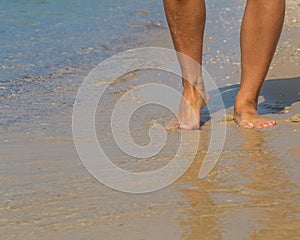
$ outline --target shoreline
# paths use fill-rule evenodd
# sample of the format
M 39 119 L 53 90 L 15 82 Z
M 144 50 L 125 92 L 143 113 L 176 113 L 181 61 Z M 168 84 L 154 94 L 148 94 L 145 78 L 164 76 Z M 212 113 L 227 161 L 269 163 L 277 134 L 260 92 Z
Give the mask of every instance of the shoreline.
M 11 106 L 7 113 L 10 117 L 11 125 L 5 126 L 1 131 L 0 165 L 1 195 L 0 207 L 2 214 L 0 229 L 3 238 L 8 240 L 25 239 L 111 239 L 134 240 L 149 239 L 176 240 L 213 239 L 228 240 L 245 238 L 251 239 L 297 240 L 300 235 L 300 180 L 299 176 L 300 136 L 300 123 L 291 122 L 289 118 L 300 112 L 300 51 L 296 51 L 299 47 L 300 10 L 294 10 L 298 0 L 288 4 L 287 10 L 289 14 L 284 32 L 261 96 L 261 108 L 264 113 L 277 119 L 279 123 L 273 128 L 258 130 L 241 130 L 232 122 L 220 122 L 227 130 L 225 146 L 217 165 L 204 181 L 198 179 L 199 167 L 204 159 L 210 139 L 210 122 L 206 122 L 201 131 L 201 144 L 192 166 L 177 182 L 162 190 L 150 194 L 134 195 L 117 192 L 105 187 L 90 175 L 79 159 L 73 141 L 71 127 L 72 106 L 78 88 L 86 74 L 92 67 L 77 67 L 59 70 L 46 79 L 34 78 L 25 80 L 37 91 L 41 91 L 39 95 L 29 94 L 12 96 L 4 105 Z M 232 112 L 232 103 L 239 80 L 238 54 L 231 49 L 238 49 L 237 27 L 239 23 L 235 22 L 232 36 L 226 44 L 223 39 L 230 33 L 225 32 L 214 37 L 215 28 L 211 27 L 208 31 L 205 48 L 205 66 L 223 92 L 227 113 Z M 110 133 L 102 129 L 100 143 L 105 143 L 110 154 L 120 166 L 130 169 L 144 169 L 150 166 L 155 169 L 169 162 L 168 156 L 173 154 L 172 144 L 165 156 L 152 160 L 138 161 L 123 155 L 109 144 Z M 134 35 L 137 45 L 173 48 L 168 31 L 163 25 L 151 31 Z M 141 72 L 128 81 L 121 82 L 117 87 L 121 89 L 130 89 L 134 83 L 145 82 L 148 75 Z M 140 131 L 143 121 L 136 120 L 136 128 L 132 136 L 139 138 L 144 132 Z M 121 96 L 116 93 L 103 103 L 114 103 Z M 159 81 L 176 79 L 176 77 L 161 74 Z M 221 26 L 221 18 L 214 22 L 210 19 L 209 26 Z M 160 117 L 165 114 L 164 110 L 159 110 L 153 117 Z M 223 42 L 224 53 L 220 52 L 218 44 Z M 236 14 L 224 11 L 222 17 L 232 14 L 238 18 Z M 13 122 L 16 115 L 25 117 Z M 146 137 L 140 139 L 146 142 Z

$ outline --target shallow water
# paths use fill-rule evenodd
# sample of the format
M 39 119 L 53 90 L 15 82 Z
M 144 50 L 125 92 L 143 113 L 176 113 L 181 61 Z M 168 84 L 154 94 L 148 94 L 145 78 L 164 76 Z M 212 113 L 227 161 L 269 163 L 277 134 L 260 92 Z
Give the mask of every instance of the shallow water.
M 166 26 L 161 1 L 140 1 L 130 0 L 122 1 L 118 0 L 112 1 L 107 0 L 95 1 L 72 0 L 60 1 L 55 0 L 47 1 L 32 0 L 16 1 L 3 0 L 0 4 L 0 36 L 1 52 L 0 59 L 1 75 L 0 82 L 5 82 L 19 78 L 41 76 L 52 73 L 62 68 L 73 66 L 85 66 L 94 65 L 120 50 L 132 47 L 135 39 L 130 38 L 133 33 Z M 221 25 L 229 31 L 232 37 L 234 24 L 230 19 L 240 17 L 242 13 L 240 1 L 212 1 L 207 4 L 209 17 L 208 21 L 209 35 L 219 35 L 221 29 L 216 27 L 217 22 L 226 19 Z M 230 23 L 233 27 L 227 28 Z
M 97 1 L 70 0 L 62 1 L 55 0 L 45 1 L 33 0 L 21 1 L 13 1 L 5 0 L 0 2 L 0 33 L 1 55 L 0 61 L 1 73 L 1 82 L 12 80 L 18 78 L 45 75 L 53 72 L 61 68 L 72 66 L 84 66 L 102 61 L 106 57 L 112 54 L 110 50 L 119 47 L 117 41 L 123 38 L 129 37 L 132 33 L 142 29 L 147 24 L 154 24 L 156 20 L 160 17 L 162 13 L 160 1 L 140 1 L 128 0 L 122 1 L 118 0 L 114 1 L 105 0 Z M 131 27 L 133 24 L 140 27 L 135 29 Z M 149 9 L 148 12 L 138 12 L 145 9 Z
M 166 39 L 159 39 L 160 35 L 154 35 L 159 32 L 163 32 L 163 38 L 168 38 L 163 8 L 161 1 L 102 1 L 10 1 L 6 0 L 0 2 L 0 19 L 2 23 L 0 27 L 0 68 L 0 102 L 1 130 L 6 132 L 8 127 L 13 131 L 24 131 L 26 124 L 36 122 L 35 126 L 41 122 L 46 121 L 49 116 L 55 114 L 59 115 L 63 111 L 70 111 L 75 96 L 75 92 L 89 71 L 103 60 L 123 50 L 139 47 L 150 46 L 156 46 L 173 47 L 170 43 L 165 46 Z M 238 30 L 242 13 L 243 3 L 239 0 L 231 1 L 211 1 L 207 4 L 208 12 L 206 49 L 205 60 L 207 69 L 214 79 L 222 84 L 225 76 L 237 71 L 230 62 L 237 62 L 239 49 L 238 44 Z M 217 61 L 219 65 L 215 67 Z
M 19 126 L 25 130 L 22 126 L 37 119 L 46 118 L 51 114 L 59 112 L 64 108 L 72 105 L 74 95 L 64 93 L 72 91 L 79 85 L 91 68 L 108 57 L 138 44 L 135 34 L 163 27 L 161 19 L 163 11 L 160 1 L 136 1 L 132 0 L 122 1 L 53 1 L 12 1 L 6 0 L 0 2 L 0 70 L 0 101 L 1 131 L 11 126 Z
M 217 165 L 206 179 L 199 181 L 198 176 L 200 166 L 206 154 L 211 135 L 211 124 L 208 109 L 202 112 L 203 127 L 199 132 L 201 139 L 195 160 L 189 171 L 171 186 L 160 191 L 141 195 L 126 194 L 111 190 L 100 183 L 90 175 L 79 159 L 73 142 L 71 124 L 72 109 L 77 90 L 89 71 L 101 60 L 121 50 L 139 46 L 171 46 L 160 1 L 69 1 L 8 1 L 1 1 L 1 21 L 8 23 L 1 26 L 1 65 L 0 101 L 0 145 L 0 185 L 1 236 L 5 239 L 137 239 L 222 240 L 259 239 L 298 240 L 300 234 L 299 123 L 291 123 L 288 117 L 299 112 L 299 105 L 295 104 L 299 94 L 299 73 L 297 69 L 291 71 L 288 67 L 284 70 L 296 76 L 281 78 L 283 68 L 274 73 L 275 80 L 268 81 L 262 93 L 260 109 L 278 120 L 279 125 L 275 128 L 258 131 L 242 131 L 232 122 L 219 122 L 227 131 L 225 146 Z M 205 66 L 219 87 L 227 110 L 232 112 L 232 104 L 238 87 L 239 49 L 238 42 L 239 26 L 244 3 L 240 1 L 216 1 L 208 1 L 207 36 L 205 46 Z M 149 82 L 163 82 L 180 90 L 180 79 L 175 76 L 157 71 L 140 71 L 112 85 L 99 105 L 96 117 L 98 139 L 115 164 L 125 169 L 137 172 L 153 170 L 166 165 L 175 153 L 179 137 L 179 131 L 170 132 L 166 148 L 154 158 L 148 159 L 133 158 L 123 153 L 112 139 L 109 120 L 112 107 L 124 92 L 136 85 Z M 158 106 L 149 106 L 135 113 L 130 124 L 132 137 L 140 144 L 149 143 L 148 130 L 154 120 L 164 123 L 171 117 L 170 112 Z M 291 110 L 285 113 L 284 108 L 293 103 Z M 210 92 L 212 98 L 216 92 Z

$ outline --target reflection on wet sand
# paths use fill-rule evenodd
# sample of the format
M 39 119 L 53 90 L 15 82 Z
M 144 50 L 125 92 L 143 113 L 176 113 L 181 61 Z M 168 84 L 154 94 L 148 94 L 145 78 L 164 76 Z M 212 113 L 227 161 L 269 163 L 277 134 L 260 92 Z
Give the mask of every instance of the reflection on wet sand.
M 207 132 L 201 131 L 201 146 L 199 146 L 199 153 L 196 158 L 193 164 L 186 173 L 180 180 L 180 183 L 184 183 L 184 187 L 180 190 L 183 194 L 189 206 L 186 210 L 186 216 L 178 218 L 179 226 L 183 229 L 181 238 L 190 240 L 191 239 L 200 238 L 204 240 L 207 239 L 220 239 L 221 231 L 217 227 L 217 214 L 219 214 L 219 209 L 214 203 L 207 190 L 213 188 L 214 184 L 210 182 L 202 181 L 198 180 L 199 169 L 206 153 L 207 146 L 209 135 Z
M 230 128 L 227 138 L 227 143 L 224 149 L 229 149 L 221 155 L 219 166 L 210 174 L 206 181 L 198 181 L 197 176 L 199 162 L 203 161 L 203 156 L 199 156 L 192 167 L 180 180 L 185 186 L 185 190 L 180 190 L 189 205 L 186 212 L 186 216 L 178 219 L 180 227 L 184 230 L 182 239 L 231 239 L 299 239 L 300 235 L 299 183 L 294 183 L 289 172 L 291 165 L 287 162 L 276 156 L 276 149 L 269 149 L 268 144 L 272 135 L 270 131 L 251 131 Z

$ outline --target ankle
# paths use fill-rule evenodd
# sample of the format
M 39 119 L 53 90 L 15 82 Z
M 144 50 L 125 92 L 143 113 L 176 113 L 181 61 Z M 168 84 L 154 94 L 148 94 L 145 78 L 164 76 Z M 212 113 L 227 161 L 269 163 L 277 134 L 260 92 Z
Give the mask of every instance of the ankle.
M 197 89 L 199 93 L 200 92 L 205 91 L 205 89 L 202 74 L 198 73 L 200 74 L 186 74 L 182 76 L 184 76 L 182 80 L 183 86 L 186 89 L 191 91 L 195 89 L 196 91 Z
M 238 93 L 235 100 L 235 111 L 239 112 L 244 111 L 256 111 L 257 109 L 258 104 L 258 100 L 254 97 L 249 96 L 245 95 L 241 94 L 243 93 Z
M 183 92 L 182 94 L 184 98 L 190 102 L 194 102 L 196 103 L 200 101 L 201 102 L 205 102 L 206 104 L 209 100 L 209 96 L 208 93 L 205 92 L 205 90 L 200 90 L 195 87 L 194 87 L 188 86 L 190 87 L 184 87 Z

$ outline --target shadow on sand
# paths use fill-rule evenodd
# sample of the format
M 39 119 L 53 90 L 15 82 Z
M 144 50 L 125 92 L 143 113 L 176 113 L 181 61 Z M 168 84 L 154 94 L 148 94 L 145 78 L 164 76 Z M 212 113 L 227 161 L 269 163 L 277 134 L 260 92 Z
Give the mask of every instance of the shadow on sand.
M 265 81 L 262 89 L 260 95 L 264 101 L 260 101 L 258 108 L 259 114 L 280 114 L 287 107 L 300 100 L 300 77 L 296 77 L 294 78 L 279 79 L 269 80 Z M 216 90 L 209 91 L 209 93 L 211 100 L 208 106 L 202 109 L 201 114 L 201 125 L 210 120 L 209 108 L 212 113 L 220 109 L 220 107 L 214 106 L 214 100 L 220 93 L 223 100 L 224 104 L 226 110 L 233 108 L 234 104 L 235 97 L 239 90 L 240 84 L 236 84 L 229 86 L 221 87 Z

